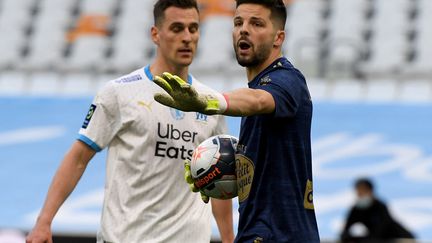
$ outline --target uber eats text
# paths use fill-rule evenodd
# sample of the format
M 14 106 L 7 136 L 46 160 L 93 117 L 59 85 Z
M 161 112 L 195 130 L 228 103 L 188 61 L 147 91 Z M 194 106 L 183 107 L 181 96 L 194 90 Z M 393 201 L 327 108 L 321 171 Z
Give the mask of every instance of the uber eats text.
M 169 124 L 163 125 L 160 123 L 158 123 L 158 131 L 157 133 L 158 137 L 156 141 L 155 152 L 155 156 L 161 157 L 165 157 L 184 160 L 187 159 L 191 159 L 194 150 L 186 148 L 183 144 L 179 147 L 172 146 L 172 142 L 171 144 L 170 141 L 180 140 L 193 145 L 196 139 L 198 132 L 193 132 L 186 130 L 185 131 L 175 128 L 173 124 Z

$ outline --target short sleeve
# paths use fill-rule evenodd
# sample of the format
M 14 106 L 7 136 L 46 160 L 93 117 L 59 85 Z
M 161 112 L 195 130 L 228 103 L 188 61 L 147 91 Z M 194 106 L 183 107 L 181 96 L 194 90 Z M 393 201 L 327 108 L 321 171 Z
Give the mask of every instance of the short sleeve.
M 93 149 L 98 152 L 105 148 L 111 141 L 115 135 L 121 128 L 121 116 L 117 96 L 115 90 L 114 84 L 109 83 L 100 90 L 94 99 L 85 118 L 82 126 L 79 132 L 78 140 L 83 142 Z
M 273 96 L 275 102 L 275 106 L 274 117 L 293 117 L 295 116 L 300 105 L 304 99 L 310 100 L 309 92 L 307 88 L 306 83 L 302 75 L 299 75 L 294 72 L 290 72 L 289 70 L 281 69 L 280 70 L 273 72 L 268 75 L 268 79 L 272 81 L 266 82 L 265 85 L 260 85 L 256 88 L 264 90 L 268 92 Z

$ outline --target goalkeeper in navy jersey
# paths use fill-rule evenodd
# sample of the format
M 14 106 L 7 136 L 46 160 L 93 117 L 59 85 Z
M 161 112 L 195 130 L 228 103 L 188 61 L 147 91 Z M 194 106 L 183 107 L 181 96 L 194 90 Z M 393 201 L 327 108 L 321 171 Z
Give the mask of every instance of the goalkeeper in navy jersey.
M 222 94 L 215 92 L 209 93 L 199 92 L 178 77 L 167 73 L 155 78 L 155 82 L 167 92 L 156 94 L 155 99 L 160 103 L 186 111 L 197 111 L 208 114 L 220 114 L 242 117 L 239 141 L 236 158 L 239 210 L 240 215 L 236 242 L 266 242 L 319 243 L 319 236 L 313 202 L 313 187 L 310 132 L 312 116 L 312 102 L 304 76 L 280 53 L 285 36 L 286 8 L 281 0 L 237 0 L 236 12 L 233 21 L 233 43 L 238 63 L 246 69 L 249 87 Z

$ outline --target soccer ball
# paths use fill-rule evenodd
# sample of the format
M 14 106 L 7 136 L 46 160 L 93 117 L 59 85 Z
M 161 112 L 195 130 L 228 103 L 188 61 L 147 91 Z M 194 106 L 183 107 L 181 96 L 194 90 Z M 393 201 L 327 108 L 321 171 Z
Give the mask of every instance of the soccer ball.
M 200 189 L 201 192 L 210 197 L 220 199 L 229 199 L 237 196 L 236 166 L 235 159 L 235 153 L 238 140 L 237 138 L 230 135 L 218 135 L 209 138 L 202 142 L 193 152 L 191 164 L 191 175 L 195 182 L 195 186 Z

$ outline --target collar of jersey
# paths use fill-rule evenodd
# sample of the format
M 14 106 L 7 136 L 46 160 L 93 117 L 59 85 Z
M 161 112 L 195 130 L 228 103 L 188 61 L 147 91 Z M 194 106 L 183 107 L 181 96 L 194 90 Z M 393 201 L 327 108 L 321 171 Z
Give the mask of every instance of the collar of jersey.
M 150 65 L 148 65 L 144 67 L 144 71 L 149 80 L 153 81 L 151 80 L 153 80 L 153 76 L 150 70 Z M 191 86 L 192 84 L 192 77 L 189 73 L 188 75 L 188 79 L 187 81 Z

